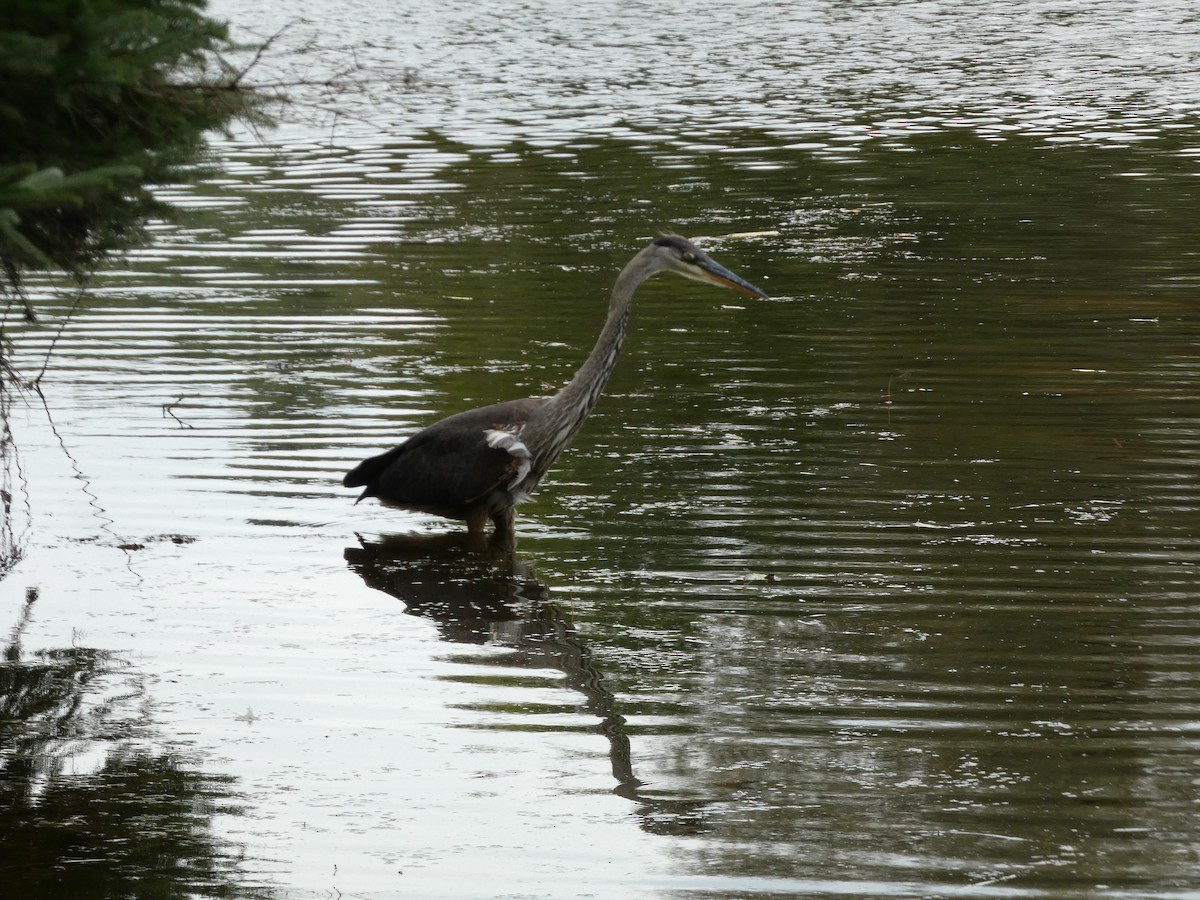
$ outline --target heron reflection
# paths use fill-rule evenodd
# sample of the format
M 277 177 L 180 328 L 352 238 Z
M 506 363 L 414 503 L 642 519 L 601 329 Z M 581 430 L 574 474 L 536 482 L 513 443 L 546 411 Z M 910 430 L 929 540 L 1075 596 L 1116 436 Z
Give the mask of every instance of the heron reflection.
M 442 639 L 458 643 L 493 644 L 506 648 L 513 654 L 495 662 L 499 665 L 554 669 L 563 673 L 567 687 L 583 696 L 583 708 L 598 719 L 597 731 L 607 739 L 615 793 L 636 803 L 640 825 L 647 831 L 665 834 L 694 834 L 703 830 L 703 802 L 652 796 L 635 774 L 625 719 L 619 711 L 617 702 L 591 652 L 562 608 L 550 598 L 548 588 L 536 578 L 529 564 L 501 551 L 480 534 L 456 534 L 427 537 L 400 535 L 374 540 L 359 538 L 360 544 L 344 549 L 349 567 L 369 586 L 402 600 L 406 613 L 427 618 L 435 624 Z

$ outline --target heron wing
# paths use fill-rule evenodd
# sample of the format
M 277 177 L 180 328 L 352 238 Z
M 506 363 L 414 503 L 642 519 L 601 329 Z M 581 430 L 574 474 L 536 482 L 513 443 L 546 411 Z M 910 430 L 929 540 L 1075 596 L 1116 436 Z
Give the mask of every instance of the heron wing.
M 498 434 L 515 435 L 544 400 L 521 400 L 470 411 L 446 418 L 424 429 L 390 451 L 362 462 L 346 476 L 343 482 L 348 487 L 364 486 L 361 498 L 376 497 L 396 504 L 456 515 L 492 491 L 514 481 L 523 469 L 528 472 L 528 452 L 520 441 L 499 439 Z

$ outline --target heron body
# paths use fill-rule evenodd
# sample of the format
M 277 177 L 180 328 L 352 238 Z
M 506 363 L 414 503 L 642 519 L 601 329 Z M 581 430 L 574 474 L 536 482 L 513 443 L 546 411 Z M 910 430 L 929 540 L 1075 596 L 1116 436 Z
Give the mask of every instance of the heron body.
M 668 271 L 764 298 L 763 292 L 715 262 L 691 242 L 678 236 L 663 236 L 642 250 L 623 268 L 613 288 L 607 319 L 593 350 L 570 382 L 552 397 L 508 401 L 452 415 L 430 425 L 387 452 L 364 460 L 343 478 L 345 487 L 364 487 L 359 500 L 374 496 L 387 505 L 466 521 L 469 532 L 482 532 L 491 518 L 498 538 L 513 540 L 516 506 L 529 499 L 550 467 L 574 437 L 597 402 L 615 366 L 627 332 L 634 293 L 642 281 L 659 272 Z

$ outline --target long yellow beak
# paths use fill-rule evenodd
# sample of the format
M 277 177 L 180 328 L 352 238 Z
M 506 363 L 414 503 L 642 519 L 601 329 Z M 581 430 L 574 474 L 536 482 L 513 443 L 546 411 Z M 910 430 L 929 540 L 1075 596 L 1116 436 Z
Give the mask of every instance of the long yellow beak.
M 710 259 L 697 260 L 697 265 L 701 269 L 703 280 L 713 284 L 733 289 L 760 299 L 770 299 L 767 294 L 736 274 Z

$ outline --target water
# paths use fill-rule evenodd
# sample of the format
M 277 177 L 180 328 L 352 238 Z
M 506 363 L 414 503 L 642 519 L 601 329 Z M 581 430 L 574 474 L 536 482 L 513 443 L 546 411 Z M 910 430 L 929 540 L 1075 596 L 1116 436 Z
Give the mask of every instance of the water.
M 768 11 L 731 5 L 562 7 L 329 3 L 284 34 L 263 80 L 339 70 L 350 46 L 372 83 L 330 106 L 315 87 L 276 133 L 216 140 L 219 174 L 167 193 L 184 211 L 146 248 L 103 274 L 85 299 L 45 282 L 31 287 L 41 324 L 6 323 L 14 364 L 32 376 L 51 352 L 41 398 L 26 391 L 12 406 L 10 543 L 22 556 L 0 584 L 0 616 L 7 624 L 3 729 L 5 876 L 35 896 L 708 897 L 837 896 L 1184 897 L 1200 892 L 1197 805 L 1198 319 L 1195 19 L 1189 4 L 799 3 Z M 341 473 L 445 412 L 549 390 L 568 379 L 594 340 L 614 273 L 662 228 L 709 237 L 714 256 L 773 295 L 769 304 L 662 276 L 639 293 L 633 333 L 605 399 L 520 522 L 516 559 L 495 558 L 440 521 L 352 503 Z M 218 12 L 270 34 L 297 13 L 227 0 Z M 315 36 L 327 50 L 290 55 Z

